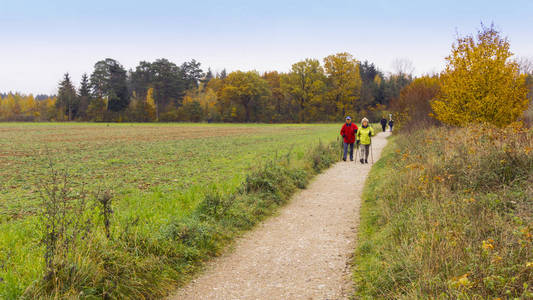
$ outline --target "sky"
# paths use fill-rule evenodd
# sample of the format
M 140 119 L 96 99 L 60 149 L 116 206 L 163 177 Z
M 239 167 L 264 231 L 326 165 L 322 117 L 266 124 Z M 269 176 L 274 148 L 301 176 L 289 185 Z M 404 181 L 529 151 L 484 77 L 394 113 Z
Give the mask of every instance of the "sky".
M 77 85 L 82 73 L 91 73 L 95 62 L 107 58 L 117 59 L 126 69 L 134 69 L 138 62 L 166 58 L 178 64 L 194 59 L 202 63 L 204 69 L 211 67 L 213 71 L 228 70 L 289 71 L 292 64 L 306 58 L 323 59 L 326 55 L 349 51 L 357 60 L 374 62 L 384 73 L 393 71 L 393 62 L 397 59 L 411 60 L 416 75 L 440 72 L 445 65 L 444 57 L 450 53 L 451 46 L 457 35 L 476 33 L 482 23 L 493 24 L 511 41 L 511 49 L 517 56 L 533 58 L 533 0 L 490 1 L 464 0 L 431 1 L 377 0 L 358 1 L 274 0 L 267 1 L 235 0 L 216 1 L 212 0 L 186 1 L 154 0 L 147 1 L 101 0 L 82 1 L 68 0 L 0 0 L 0 92 L 15 92 L 39 94 L 56 94 L 58 82 L 67 71 Z

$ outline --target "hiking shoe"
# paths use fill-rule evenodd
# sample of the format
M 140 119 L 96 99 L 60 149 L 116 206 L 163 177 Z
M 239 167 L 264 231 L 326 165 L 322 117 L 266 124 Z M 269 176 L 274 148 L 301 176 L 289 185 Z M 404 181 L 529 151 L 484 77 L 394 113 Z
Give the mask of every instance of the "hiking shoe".
M 350 161 L 354 161 L 354 159 L 352 158 L 350 158 Z
M 346 161 L 346 158 L 343 158 L 343 161 Z
M 362 159 L 360 159 L 361 164 L 365 163 L 364 162 L 364 160 Z
M 369 160 L 365 159 L 365 163 L 368 163 L 368 161 Z

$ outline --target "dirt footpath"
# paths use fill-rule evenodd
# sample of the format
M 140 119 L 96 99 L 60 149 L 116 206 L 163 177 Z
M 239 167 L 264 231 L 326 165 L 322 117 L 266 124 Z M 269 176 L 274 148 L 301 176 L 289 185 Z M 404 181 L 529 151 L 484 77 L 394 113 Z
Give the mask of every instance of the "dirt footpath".
M 306 189 L 296 194 L 287 205 L 280 209 L 279 214 L 268 219 L 236 241 L 233 251 L 213 260 L 199 277 L 169 299 L 347 299 L 351 290 L 350 257 L 354 250 L 358 223 L 362 189 L 371 165 L 351 162 L 339 162 L 315 178 Z M 390 133 L 381 133 L 373 139 L 373 161 L 377 161 Z

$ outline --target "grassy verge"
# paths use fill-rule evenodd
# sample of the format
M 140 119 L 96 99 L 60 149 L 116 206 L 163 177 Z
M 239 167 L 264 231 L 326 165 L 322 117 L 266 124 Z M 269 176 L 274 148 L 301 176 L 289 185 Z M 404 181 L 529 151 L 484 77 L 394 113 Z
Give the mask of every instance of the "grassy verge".
M 403 133 L 392 138 L 381 159 L 372 169 L 363 196 L 358 246 L 354 260 L 354 280 L 357 298 L 416 299 L 440 298 L 451 299 L 533 298 L 533 248 L 532 244 L 533 218 L 533 132 L 516 129 L 471 128 L 457 129 L 434 128 L 408 135 Z
M 337 150 L 334 143 L 328 145 L 320 144 L 306 153 L 302 160 L 291 162 L 291 155 L 278 157 L 249 173 L 243 183 L 234 191 L 229 193 L 213 188 L 205 192 L 205 197 L 186 214 L 175 213 L 163 220 L 157 220 L 157 226 L 150 226 L 150 220 L 137 217 L 110 225 L 110 237 L 106 235 L 105 224 L 105 213 L 93 207 L 78 215 L 77 219 L 87 218 L 88 224 L 95 225 L 84 235 L 68 235 L 64 241 L 60 239 L 42 279 L 34 282 L 24 293 L 25 298 L 89 298 L 119 299 L 130 298 L 135 299 L 163 297 L 179 285 L 187 281 L 194 272 L 208 259 L 219 254 L 225 246 L 243 231 L 249 229 L 284 204 L 298 188 L 304 188 L 311 177 L 335 162 Z M 67 228 L 67 232 L 75 232 L 76 228 Z M 70 247 L 58 247 L 69 243 Z M 63 249 L 63 253 L 56 250 Z

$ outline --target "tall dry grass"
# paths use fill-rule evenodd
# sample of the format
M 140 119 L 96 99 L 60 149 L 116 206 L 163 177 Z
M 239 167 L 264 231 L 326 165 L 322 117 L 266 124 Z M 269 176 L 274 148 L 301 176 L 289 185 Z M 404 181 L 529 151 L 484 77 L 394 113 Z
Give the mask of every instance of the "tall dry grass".
M 393 138 L 383 158 L 372 171 L 364 197 L 359 245 L 356 252 L 354 277 L 359 297 L 397 299 L 429 298 L 476 299 L 505 298 L 533 298 L 533 247 L 532 243 L 533 223 L 533 131 L 512 127 L 501 129 L 489 127 L 471 127 L 459 129 L 437 128 L 401 134 Z

